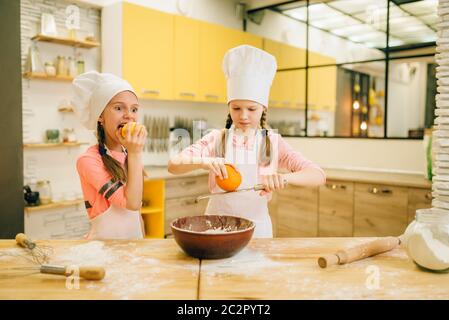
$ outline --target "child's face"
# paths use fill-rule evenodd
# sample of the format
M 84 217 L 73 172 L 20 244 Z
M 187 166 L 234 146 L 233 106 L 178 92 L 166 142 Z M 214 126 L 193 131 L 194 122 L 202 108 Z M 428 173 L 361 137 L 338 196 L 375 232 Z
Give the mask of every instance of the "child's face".
M 131 122 L 136 122 L 138 118 L 138 113 L 139 107 L 138 100 L 134 93 L 127 91 L 123 91 L 114 96 L 108 103 L 99 119 L 103 126 L 106 134 L 114 143 L 120 143 L 116 137 L 115 132 L 123 127 L 126 123 Z
M 259 126 L 264 107 L 260 104 L 256 102 L 248 100 L 234 100 L 229 103 L 229 110 L 234 126 L 238 129 L 245 131 L 248 129 L 257 129 Z

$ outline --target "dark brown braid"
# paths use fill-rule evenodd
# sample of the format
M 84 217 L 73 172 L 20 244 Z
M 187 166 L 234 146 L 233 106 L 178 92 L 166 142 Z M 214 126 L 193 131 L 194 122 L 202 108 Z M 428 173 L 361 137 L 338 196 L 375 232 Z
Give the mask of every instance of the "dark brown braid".
M 264 109 L 261 118 L 260 122 L 260 126 L 262 130 L 262 139 L 263 139 L 265 143 L 262 143 L 262 146 L 260 150 L 260 159 L 259 163 L 263 165 L 263 166 L 267 166 L 270 164 L 271 160 L 271 142 L 268 136 L 268 127 L 266 119 L 267 117 L 267 112 L 265 107 Z
M 124 168 L 119 162 L 109 155 L 107 154 L 105 146 L 105 132 L 103 127 L 100 122 L 97 122 L 97 137 L 99 148 L 99 152 L 102 158 L 103 163 L 105 168 L 111 174 L 113 182 L 120 181 L 125 184 L 127 180 L 127 156 L 126 158 Z
M 268 128 L 266 120 L 267 114 L 265 106 L 260 120 L 260 128 L 263 129 L 262 132 L 263 140 L 266 142 L 262 146 L 260 150 L 260 157 L 259 163 L 264 166 L 268 166 L 271 161 L 271 142 L 268 136 Z M 227 134 L 227 130 L 230 129 L 233 122 L 230 114 L 228 114 L 225 126 L 226 129 L 222 130 L 221 145 L 220 156 L 223 157 L 225 156 L 226 138 Z

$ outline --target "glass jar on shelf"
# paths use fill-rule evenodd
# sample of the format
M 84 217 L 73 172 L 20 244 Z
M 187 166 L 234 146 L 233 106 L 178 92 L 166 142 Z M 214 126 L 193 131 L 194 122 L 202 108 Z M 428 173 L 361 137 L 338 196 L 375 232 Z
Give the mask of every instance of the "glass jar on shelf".
M 76 77 L 77 75 L 77 68 L 76 63 L 74 58 L 70 57 L 68 59 L 68 76 L 72 77 Z
M 57 59 L 57 75 L 60 76 L 67 76 L 67 69 L 66 60 L 64 56 L 58 56 Z
M 85 71 L 85 64 L 83 60 L 78 60 L 77 63 L 77 73 L 78 75 L 84 73 Z
M 63 132 L 63 142 L 67 143 L 68 142 L 72 143 L 77 142 L 77 139 L 74 128 L 65 128 Z
M 46 62 L 45 65 L 45 71 L 48 77 L 49 76 L 56 76 L 56 70 L 55 66 L 53 62 Z
M 39 193 L 40 201 L 42 205 L 48 204 L 52 202 L 52 193 L 51 189 L 50 182 L 49 180 L 38 180 L 36 184 L 36 189 Z

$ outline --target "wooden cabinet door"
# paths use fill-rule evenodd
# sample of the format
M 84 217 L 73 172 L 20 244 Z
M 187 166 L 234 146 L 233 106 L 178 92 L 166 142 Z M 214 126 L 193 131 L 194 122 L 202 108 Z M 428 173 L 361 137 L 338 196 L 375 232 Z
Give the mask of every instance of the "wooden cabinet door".
M 196 195 L 192 196 L 179 198 L 167 199 L 165 203 L 165 236 L 172 234 L 170 225 L 173 220 L 180 217 L 187 216 L 201 215 L 204 214 L 208 201 L 202 201 L 196 202 Z
M 225 52 L 231 47 L 230 44 L 233 38 L 228 32 L 229 29 L 213 24 L 202 22 L 200 24 L 200 70 L 199 74 L 200 84 L 200 94 L 199 98 L 201 101 L 226 103 L 226 84 L 224 75 L 222 69 L 222 63 Z
M 392 186 L 356 183 L 355 188 L 354 221 L 354 236 L 399 236 L 404 232 L 407 225 L 407 216 L 408 188 Z
M 300 48 L 285 44 L 281 44 L 281 55 L 280 60 L 278 64 L 278 68 L 281 69 L 293 68 L 304 67 L 306 66 L 306 49 Z
M 318 235 L 321 237 L 351 237 L 353 234 L 353 219 L 354 197 L 354 183 L 345 181 L 329 181 L 324 186 L 319 187 L 319 202 Z
M 336 102 L 336 87 L 337 67 L 319 67 L 315 68 L 309 68 L 309 84 L 308 88 L 309 108 L 312 110 L 320 110 L 331 111 L 335 110 Z
M 123 77 L 132 85 L 139 97 L 145 98 L 171 100 L 173 99 L 173 58 L 174 50 L 173 45 L 174 23 L 173 15 L 154 10 L 128 3 L 123 3 L 123 35 L 122 47 L 123 57 L 122 65 Z
M 283 77 L 282 72 L 276 72 L 272 85 L 270 89 L 269 102 L 269 107 L 275 107 L 273 108 L 281 107 L 282 99 L 282 94 L 281 90 L 283 81 Z
M 293 186 L 288 186 L 287 188 L 277 192 L 276 199 L 276 213 L 275 211 L 277 228 L 276 233 L 278 237 L 316 237 L 318 233 L 318 188 L 309 188 Z
M 167 179 L 165 183 L 165 198 L 168 199 L 200 195 L 209 193 L 208 184 L 208 175 L 203 175 L 198 177 L 187 177 L 172 179 Z M 207 199 L 205 202 L 207 203 Z
M 275 57 L 277 61 L 278 69 L 280 69 L 279 65 L 279 61 L 281 58 L 281 43 L 273 40 L 267 39 L 263 39 L 263 49 Z
M 200 22 L 196 20 L 180 16 L 175 16 L 174 21 L 174 98 L 178 100 L 198 100 L 199 94 L 200 48 Z
M 408 223 L 411 223 L 415 218 L 415 214 L 417 209 L 432 208 L 431 200 L 432 202 L 432 194 L 430 189 L 413 188 L 409 188 L 408 191 Z
M 290 71 L 286 71 L 278 72 L 278 77 L 277 82 L 278 87 L 277 98 L 280 102 L 278 105 L 279 107 L 295 109 L 305 109 L 305 70 L 292 70 Z
M 261 49 L 263 48 L 263 38 L 259 36 L 246 32 L 240 32 L 241 40 L 241 44 L 245 44 L 253 46 L 258 48 Z

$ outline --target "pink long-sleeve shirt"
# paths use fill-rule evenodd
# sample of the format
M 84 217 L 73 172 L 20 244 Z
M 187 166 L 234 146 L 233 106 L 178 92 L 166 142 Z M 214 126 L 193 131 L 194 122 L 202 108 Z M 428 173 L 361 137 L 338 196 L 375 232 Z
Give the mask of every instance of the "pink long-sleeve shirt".
M 124 185 L 119 182 L 113 183 L 111 174 L 105 169 L 100 153 L 99 155 L 98 144 L 90 147 L 82 154 L 78 157 L 76 165 L 79 176 L 89 218 L 92 219 L 104 212 L 113 204 L 118 207 L 122 208 L 126 208 L 127 202 L 124 192 Z M 127 157 L 125 153 L 112 150 L 107 150 L 111 156 L 123 165 Z
M 320 171 L 324 178 L 326 177 L 325 173 L 318 165 L 307 159 L 300 153 L 296 151 L 284 140 L 280 134 L 269 131 L 268 135 L 274 151 L 276 154 L 272 155 L 272 160 L 269 166 L 264 166 L 258 165 L 258 183 L 262 182 L 262 175 L 272 174 L 278 171 L 278 169 L 286 169 L 291 172 L 297 172 L 307 168 L 314 168 Z M 213 130 L 202 138 L 182 151 L 180 156 L 187 157 L 217 157 L 217 146 L 221 145 L 222 137 L 222 130 Z M 253 149 L 255 138 L 251 137 L 246 141 L 234 134 L 233 144 L 236 148 Z M 209 172 L 209 189 L 211 193 L 216 185 L 214 173 Z

